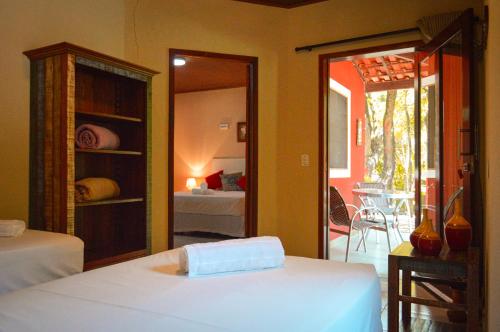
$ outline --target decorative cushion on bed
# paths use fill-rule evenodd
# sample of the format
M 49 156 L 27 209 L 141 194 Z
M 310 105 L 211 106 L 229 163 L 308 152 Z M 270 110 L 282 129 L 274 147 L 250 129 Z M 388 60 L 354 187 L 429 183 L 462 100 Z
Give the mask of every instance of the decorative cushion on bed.
M 217 172 L 210 175 L 205 178 L 206 184 L 207 182 L 208 189 L 218 189 L 222 188 L 222 184 L 221 180 L 220 175 L 223 174 L 223 170 L 221 170 Z
M 237 184 L 241 189 L 241 190 L 245 191 L 246 189 L 246 176 L 243 176 L 238 179 Z
M 242 172 L 237 172 L 239 173 L 224 174 L 220 174 L 220 178 L 222 183 L 222 189 L 225 191 L 241 191 L 241 188 L 237 185 L 238 180 L 242 177 Z

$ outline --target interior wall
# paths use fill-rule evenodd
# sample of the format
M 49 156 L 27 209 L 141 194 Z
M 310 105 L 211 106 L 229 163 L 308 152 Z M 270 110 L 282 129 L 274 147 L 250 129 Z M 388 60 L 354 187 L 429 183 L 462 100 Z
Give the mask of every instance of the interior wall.
M 330 77 L 351 91 L 351 120 L 350 124 L 351 148 L 351 161 L 350 166 L 351 172 L 351 176 L 347 178 L 329 178 L 330 185 L 336 186 L 346 203 L 359 205 L 359 202 L 354 202 L 354 196 L 352 192 L 356 182 L 363 181 L 365 169 L 364 164 L 365 142 L 364 138 L 365 128 L 365 91 L 364 84 L 351 61 L 343 61 L 339 62 L 332 62 L 330 65 Z M 362 121 L 362 130 L 361 134 L 362 140 L 362 145 L 358 146 L 356 143 L 357 135 L 357 120 Z
M 215 157 L 245 158 L 245 142 L 237 142 L 237 122 L 245 122 L 246 116 L 246 87 L 175 94 L 174 150 L 174 191 L 186 191 L 186 180 L 188 177 L 205 178 L 211 171 L 211 160 Z M 224 130 L 218 128 L 221 123 L 229 124 L 229 128 Z
M 294 52 L 295 47 L 322 42 L 412 27 L 419 17 L 474 7 L 478 10 L 483 2 L 479 0 L 452 0 L 434 1 L 430 0 L 398 2 L 383 0 L 375 2 L 367 0 L 358 1 L 344 1 L 341 6 L 337 1 L 323 2 L 290 10 L 288 15 L 287 46 L 285 50 L 285 68 L 293 68 L 293 70 L 280 71 L 281 88 L 285 91 L 280 97 L 278 136 L 278 174 L 277 185 L 279 189 L 278 202 L 279 236 L 285 245 L 288 254 L 317 257 L 318 253 L 318 119 L 318 55 L 333 52 L 417 39 L 419 35 L 409 35 L 356 42 L 299 53 Z M 309 167 L 301 167 L 300 154 L 309 154 L 311 162 Z
M 125 55 L 127 59 L 162 72 L 153 79 L 153 92 L 152 96 L 153 108 L 152 135 L 153 146 L 152 165 L 152 194 L 153 228 L 152 243 L 154 252 L 167 249 L 167 192 L 168 184 L 167 171 L 168 123 L 168 50 L 172 48 L 254 56 L 258 57 L 258 112 L 259 141 L 258 180 L 258 234 L 277 234 L 277 139 L 279 91 L 283 88 L 278 76 L 279 68 L 282 64 L 280 57 L 286 44 L 287 10 L 279 8 L 273 8 L 246 3 L 224 0 L 192 0 L 186 1 L 142 0 L 138 2 L 134 0 L 125 0 L 126 12 Z
M 0 0 L 0 38 L 2 45 L 0 60 L 0 141 L 2 161 L 0 167 L 0 219 L 13 218 L 28 220 L 29 176 L 29 94 L 30 76 L 29 61 L 21 52 L 59 42 L 66 41 L 118 57 L 124 57 L 124 0 L 101 1 L 97 0 L 75 1 L 56 0 L 46 1 L 32 0 L 14 1 Z
M 496 1 L 489 1 L 489 30 L 485 60 L 486 88 L 486 108 L 484 121 L 485 129 L 485 169 L 483 181 L 485 182 L 486 193 L 485 206 L 485 220 L 486 228 L 485 232 L 486 248 L 486 268 L 487 290 L 488 331 L 500 331 L 500 316 L 497 311 L 500 306 L 500 284 L 497 279 L 500 274 L 500 224 L 498 220 L 498 211 L 500 192 L 500 155 L 498 145 L 498 130 L 500 126 L 500 82 L 497 77 L 500 72 L 500 3 Z

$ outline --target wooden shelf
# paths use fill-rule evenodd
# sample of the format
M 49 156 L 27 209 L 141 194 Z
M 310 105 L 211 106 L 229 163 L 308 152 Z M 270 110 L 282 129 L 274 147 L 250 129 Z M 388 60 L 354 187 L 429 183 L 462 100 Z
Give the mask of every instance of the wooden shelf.
M 122 121 L 129 122 L 140 123 L 144 121 L 141 118 L 119 115 L 107 113 L 88 112 L 86 111 L 76 111 L 74 114 L 97 119 L 112 120 Z
M 118 150 L 97 149 L 87 149 L 75 148 L 75 151 L 79 153 L 103 154 L 124 155 L 135 155 L 139 156 L 142 155 L 142 152 L 138 151 Z
M 142 202 L 145 200 L 142 198 L 125 198 L 121 199 L 117 199 L 103 200 L 99 201 L 85 202 L 81 202 L 75 203 L 75 206 L 78 207 L 94 206 L 105 205 L 120 204 L 131 203 Z

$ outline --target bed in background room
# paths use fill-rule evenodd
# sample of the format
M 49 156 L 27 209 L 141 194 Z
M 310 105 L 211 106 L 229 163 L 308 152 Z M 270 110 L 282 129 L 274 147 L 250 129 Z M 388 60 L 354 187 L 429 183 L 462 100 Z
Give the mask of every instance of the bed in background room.
M 23 234 L 15 237 L 0 237 L 0 294 L 35 285 L 82 272 L 83 267 L 84 243 L 78 238 L 70 235 L 43 231 L 32 230 L 26 229 Z
M 220 234 L 233 237 L 245 237 L 245 190 L 234 191 L 212 190 L 211 194 L 205 195 L 194 194 L 191 192 L 174 192 L 174 232 L 179 233 L 200 232 L 216 234 Z M 221 171 L 225 174 L 238 173 L 245 174 L 245 158 L 213 158 L 211 165 L 212 173 L 216 173 Z
M 181 248 L 76 275 L 0 296 L 0 330 L 5 331 L 286 331 L 351 331 L 366 332 L 381 331 L 381 303 L 379 279 L 373 266 L 297 257 L 286 257 L 284 267 L 246 272 L 237 272 L 192 278 L 179 271 L 179 255 Z

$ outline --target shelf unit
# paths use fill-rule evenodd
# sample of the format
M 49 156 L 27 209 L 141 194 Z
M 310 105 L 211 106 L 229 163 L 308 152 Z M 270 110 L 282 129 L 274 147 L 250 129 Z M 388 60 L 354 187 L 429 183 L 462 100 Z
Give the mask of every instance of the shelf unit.
M 150 122 L 152 76 L 158 72 L 67 43 L 62 43 L 25 52 L 31 62 L 30 213 L 30 228 L 73 234 L 79 237 L 85 242 L 85 268 L 89 269 L 149 254 L 151 245 L 151 184 L 150 177 L 151 161 Z M 74 182 L 87 177 L 106 177 L 115 180 L 120 185 L 121 197 L 94 202 L 74 203 Z M 88 123 L 103 126 L 117 133 L 120 138 L 120 148 L 115 150 L 75 149 L 75 127 Z

